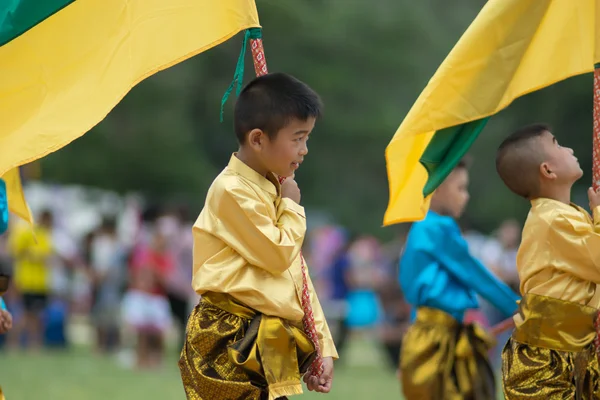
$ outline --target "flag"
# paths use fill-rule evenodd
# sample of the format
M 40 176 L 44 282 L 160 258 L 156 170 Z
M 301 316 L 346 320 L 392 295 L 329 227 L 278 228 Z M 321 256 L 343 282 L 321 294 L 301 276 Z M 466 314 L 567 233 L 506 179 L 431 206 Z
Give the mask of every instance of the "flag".
M 245 29 L 259 26 L 255 0 L 6 0 L 0 3 L 0 176 L 12 168 L 42 157 L 64 146 L 85 133 L 102 120 L 133 86 L 155 73 L 220 44 Z
M 220 44 L 245 29 L 260 26 L 254 0 L 5 0 L 0 3 L 0 176 L 7 173 L 8 196 L 14 212 L 23 217 L 30 214 L 18 179 L 18 170 L 8 171 L 59 149 L 85 133 L 102 120 L 133 86 L 155 73 Z
M 461 159 L 484 128 L 488 118 L 505 108 L 517 98 L 573 76 L 591 72 L 599 58 L 600 39 L 596 43 L 596 15 L 600 10 L 596 0 L 489 0 L 444 61 L 410 110 L 386 149 L 386 158 L 389 188 L 389 203 L 384 218 L 384 225 L 420 220 L 425 216 L 429 208 L 430 196 Z
M 5 182 L 6 186 L 8 205 L 9 211 L 15 214 L 32 225 L 34 221 L 31 211 L 26 201 L 22 187 L 22 185 L 19 168 L 18 167 L 10 170 L 1 177 Z

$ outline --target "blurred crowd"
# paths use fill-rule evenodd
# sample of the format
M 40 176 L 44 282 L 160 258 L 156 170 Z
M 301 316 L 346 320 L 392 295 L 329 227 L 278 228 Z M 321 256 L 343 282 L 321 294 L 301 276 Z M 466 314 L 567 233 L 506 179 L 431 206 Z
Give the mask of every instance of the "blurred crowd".
M 84 317 L 93 328 L 94 348 L 97 353 L 108 353 L 118 351 L 126 344 L 134 343 L 136 365 L 143 368 L 160 365 L 165 349 L 165 340 L 170 332 L 176 331 L 177 340 L 182 343 L 187 315 L 199 298 L 191 288 L 192 260 L 193 249 L 191 232 L 192 222 L 183 209 L 148 208 L 142 212 L 134 207 L 128 207 L 120 214 L 102 218 L 92 229 L 76 238 L 62 227 L 50 210 L 42 210 L 36 218 L 36 226 L 32 229 L 29 225 L 16 220 L 2 239 L 0 254 L 3 263 L 11 263 L 14 271 L 13 283 L 4 298 L 14 318 L 14 327 L 6 336 L 4 345 L 9 349 L 23 348 L 36 350 L 44 346 L 65 347 L 69 345 L 68 325 L 72 317 Z
M 191 230 L 194 219 L 182 208 L 140 207 L 134 203 L 127 205 L 118 213 L 100 218 L 88 230 L 75 235 L 48 209 L 39 211 L 35 228 L 14 219 L 8 233 L 0 239 L 0 262 L 12 264 L 15 279 L 4 299 L 14 316 L 14 329 L 0 339 L 8 350 L 25 349 L 34 351 L 44 346 L 65 347 L 70 345 L 68 325 L 77 319 L 89 326 L 94 350 L 100 354 L 119 353 L 126 347 L 133 355 L 132 364 L 144 369 L 161 366 L 168 338 L 178 352 L 182 343 L 187 316 L 199 299 L 191 288 L 193 244 Z M 411 310 L 403 298 L 398 282 L 401 254 L 409 226 L 402 226 L 395 240 L 383 243 L 375 237 L 349 232 L 341 226 L 325 224 L 311 229 L 303 250 L 343 362 L 348 340 L 359 335 L 378 342 L 391 368 L 396 368 L 403 334 L 410 320 Z M 516 255 L 521 229 L 518 221 L 510 220 L 501 224 L 489 237 L 465 226 L 464 231 L 472 252 L 496 275 L 517 290 Z M 480 309 L 469 315 L 489 326 L 500 322 L 500 317 L 493 307 L 482 300 Z M 499 361 L 499 348 L 494 358 Z

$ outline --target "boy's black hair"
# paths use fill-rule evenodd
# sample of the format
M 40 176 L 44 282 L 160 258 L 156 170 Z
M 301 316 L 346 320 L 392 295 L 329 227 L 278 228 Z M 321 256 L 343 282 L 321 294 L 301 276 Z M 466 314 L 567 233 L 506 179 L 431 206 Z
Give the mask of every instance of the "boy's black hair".
M 289 75 L 282 73 L 272 73 L 257 78 L 250 82 L 242 91 L 235 105 L 234 118 L 234 129 L 239 143 L 244 144 L 247 133 L 254 129 L 260 129 L 267 134 L 273 140 L 279 131 L 283 128 L 293 119 L 304 121 L 311 117 L 318 118 L 322 113 L 322 102 L 317 93 L 304 83 Z
M 496 156 L 496 169 L 500 177 L 509 189 L 516 194 L 528 199 L 534 198 L 538 196 L 539 188 L 539 165 L 544 162 L 544 154 L 536 140 L 546 132 L 551 132 L 551 126 L 539 123 L 520 128 L 504 140 L 498 148 Z

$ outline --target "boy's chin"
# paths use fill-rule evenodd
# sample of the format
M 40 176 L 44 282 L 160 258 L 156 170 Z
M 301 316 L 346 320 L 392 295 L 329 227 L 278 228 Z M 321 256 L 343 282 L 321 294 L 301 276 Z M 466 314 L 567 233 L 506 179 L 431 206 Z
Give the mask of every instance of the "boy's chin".
M 282 170 L 278 171 L 272 171 L 273 173 L 279 177 L 286 178 L 293 176 L 295 171 L 291 169 L 290 169 L 286 171 Z

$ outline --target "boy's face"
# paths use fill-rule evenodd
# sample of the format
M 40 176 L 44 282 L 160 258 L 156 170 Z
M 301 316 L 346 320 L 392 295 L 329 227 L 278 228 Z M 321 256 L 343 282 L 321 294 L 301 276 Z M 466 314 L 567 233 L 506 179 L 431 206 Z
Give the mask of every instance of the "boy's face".
M 455 168 L 442 184 L 438 188 L 435 192 L 433 201 L 438 204 L 438 208 L 443 210 L 447 214 L 457 219 L 462 215 L 470 197 L 468 190 L 469 179 L 468 170 L 465 168 Z
M 545 160 L 541 165 L 541 171 L 542 177 L 560 184 L 565 183 L 570 185 L 582 177 L 583 173 L 578 161 L 571 148 L 564 147 L 559 144 L 554 136 L 549 132 L 544 132 L 540 137 L 539 142 L 544 154 Z
M 260 150 L 260 156 L 265 167 L 271 172 L 283 177 L 288 177 L 293 175 L 303 161 L 308 152 L 307 143 L 309 136 L 315 125 L 316 118 L 309 118 L 305 121 L 294 119 L 278 132 L 275 139 L 271 140 L 265 135 L 266 139 L 264 145 Z

